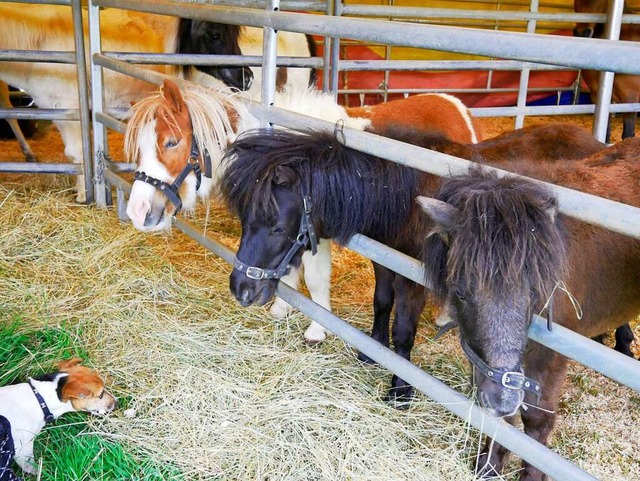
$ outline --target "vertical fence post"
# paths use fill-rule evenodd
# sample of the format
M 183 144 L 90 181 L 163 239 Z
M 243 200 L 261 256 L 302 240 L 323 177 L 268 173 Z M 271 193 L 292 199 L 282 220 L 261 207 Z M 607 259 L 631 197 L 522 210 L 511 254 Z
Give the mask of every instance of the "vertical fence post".
M 530 75 L 530 68 L 523 68 L 521 71 L 519 85 L 517 104 L 517 108 L 523 108 L 526 106 L 528 86 Z M 518 113 L 515 120 L 515 128 L 518 129 L 522 128 L 524 124 L 525 115 L 521 113 Z M 527 21 L 527 33 L 535 33 L 537 23 L 535 19 Z M 530 7 L 530 11 L 534 13 L 538 12 L 539 6 L 538 0 L 531 0 Z
M 94 170 L 96 175 L 95 184 L 95 192 L 96 206 L 105 208 L 107 204 L 106 187 L 102 174 L 103 163 L 106 150 L 106 131 L 102 123 L 96 120 L 97 114 L 103 112 L 104 108 L 104 81 L 102 68 L 91 61 L 92 103 L 93 145 L 93 154 Z M 101 53 L 100 11 L 100 7 L 94 6 L 92 1 L 89 0 L 89 47 L 91 59 L 97 53 Z
M 275 97 L 277 68 L 277 31 L 270 26 L 264 25 L 263 42 L 262 77 L 261 96 L 261 101 L 264 106 L 274 106 Z M 267 11 L 274 12 L 279 11 L 279 0 L 268 0 L 265 8 Z M 268 127 L 272 124 L 261 118 L 261 127 Z
M 594 116 L 593 132 L 595 137 L 602 142 L 605 142 L 607 135 L 610 115 L 611 97 L 613 88 L 614 76 L 613 72 L 601 71 L 599 79 L 599 85 L 596 102 Z M 619 40 L 622 17 L 624 6 L 624 0 L 611 0 L 609 3 L 610 7 L 608 13 L 605 28 L 605 38 L 612 40 Z
M 93 165 L 91 161 L 90 136 L 89 101 L 87 74 L 87 66 L 85 54 L 85 46 L 83 28 L 82 11 L 81 0 L 71 0 L 71 4 L 74 28 L 74 42 L 76 58 L 77 83 L 79 102 L 79 112 L 83 146 L 82 145 L 83 169 L 85 180 L 86 203 L 93 203 L 94 199 L 93 186 Z

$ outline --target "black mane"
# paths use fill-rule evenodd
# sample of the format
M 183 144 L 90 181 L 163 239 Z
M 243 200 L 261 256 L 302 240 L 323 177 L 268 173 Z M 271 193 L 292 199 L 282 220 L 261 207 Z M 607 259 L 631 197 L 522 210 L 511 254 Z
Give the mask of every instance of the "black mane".
M 222 181 L 221 192 L 233 212 L 262 216 L 273 216 L 276 208 L 272 193 L 275 177 L 279 169 L 288 168 L 294 172 L 296 179 L 295 189 L 299 190 L 301 180 L 309 184 L 315 212 L 322 221 L 324 236 L 333 238 L 340 242 L 346 242 L 351 235 L 359 232 L 385 242 L 398 233 L 406 222 L 418 191 L 419 174 L 415 170 L 347 147 L 340 142 L 333 133 L 314 131 L 297 132 L 286 130 L 265 130 L 245 131 L 227 151 L 222 162 L 225 173 Z M 415 134 L 398 132 L 395 136 L 401 140 Z
M 549 211 L 555 211 L 557 201 L 546 189 L 538 184 L 511 176 L 500 178 L 495 174 L 481 168 L 472 168 L 468 174 L 443 180 L 436 198 L 457 207 L 458 212 L 453 231 L 447 240 L 439 235 L 430 235 L 425 242 L 423 258 L 427 278 L 434 282 L 434 293 L 442 299 L 447 292 L 446 283 L 471 285 L 476 292 L 508 293 L 522 288 L 526 281 L 536 302 L 544 301 L 555 283 L 564 278 L 566 251 L 565 231 Z

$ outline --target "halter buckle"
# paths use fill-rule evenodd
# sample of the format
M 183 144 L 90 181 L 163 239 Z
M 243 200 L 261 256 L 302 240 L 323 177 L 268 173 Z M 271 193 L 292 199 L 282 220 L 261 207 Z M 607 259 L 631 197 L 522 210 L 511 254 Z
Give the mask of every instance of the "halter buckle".
M 501 385 L 506 388 L 514 390 L 519 390 L 523 389 L 526 378 L 523 373 L 515 371 L 507 371 L 503 373 L 501 380 Z
M 266 276 L 264 269 L 257 267 L 252 266 L 248 266 L 245 272 L 245 275 L 249 278 L 255 280 L 261 280 L 265 278 Z

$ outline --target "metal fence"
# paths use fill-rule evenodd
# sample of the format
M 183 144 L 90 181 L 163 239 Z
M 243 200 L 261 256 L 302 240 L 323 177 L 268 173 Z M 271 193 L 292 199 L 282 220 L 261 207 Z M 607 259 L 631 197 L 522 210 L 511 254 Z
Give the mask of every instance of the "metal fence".
M 116 188 L 119 214 L 124 217 L 125 193 L 131 186 L 113 171 L 132 169 L 132 165 L 116 165 L 106 161 L 106 128 L 125 131 L 117 112 L 108 111 L 102 100 L 102 69 L 107 68 L 158 84 L 162 82 L 163 75 L 130 64 L 124 61 L 182 63 L 187 57 L 106 54 L 100 49 L 99 19 L 101 7 L 112 7 L 226 23 L 264 27 L 267 32 L 263 65 L 265 84 L 261 104 L 250 104 L 251 112 L 266 122 L 293 128 L 302 127 L 334 130 L 334 125 L 272 107 L 275 79 L 276 53 L 273 47 L 276 29 L 320 35 L 332 39 L 342 38 L 503 58 L 514 68 L 589 68 L 640 75 L 639 46 L 630 42 L 555 37 L 536 34 L 486 30 L 419 23 L 402 23 L 379 20 L 275 11 L 278 2 L 246 2 L 242 4 L 265 9 L 237 7 L 237 1 L 214 5 L 163 0 L 94 0 L 89 3 L 90 59 L 92 82 L 93 128 L 93 157 L 95 173 L 95 201 L 104 206 L 110 199 L 111 186 Z M 489 432 L 496 441 L 557 480 L 589 480 L 596 479 L 502 420 L 494 418 L 471 401 L 282 283 L 278 288 L 278 295 L 358 349 L 482 431 Z M 535 318 L 529 332 L 530 338 L 588 366 L 640 392 L 640 366 L 633 360 L 559 326 L 552 333 L 546 330 L 544 320 Z M 438 175 L 445 176 L 467 171 L 470 162 L 362 132 L 344 129 L 348 146 Z M 550 186 L 559 199 L 560 210 L 565 214 L 640 239 L 640 209 L 557 186 Z M 356 235 L 350 240 L 348 247 L 416 282 L 423 283 L 422 267 L 419 262 L 361 235 Z M 175 219 L 176 226 L 230 263 L 234 254 L 226 247 L 181 219 Z M 519 105 L 510 112 L 514 115 L 563 111 L 558 107 L 543 109 Z M 329 59 L 325 56 L 325 71 L 334 76 L 348 63 Z M 216 59 L 221 63 L 254 64 L 259 59 Z M 293 65 L 318 67 L 318 59 L 290 61 Z M 400 10 L 384 11 L 381 6 L 378 16 L 402 17 Z M 290 10 L 307 10 L 308 2 L 291 2 Z M 313 2 L 316 11 L 333 12 L 322 2 Z M 522 17 L 528 22 L 536 22 L 542 14 L 531 13 Z M 74 9 L 79 11 L 80 1 L 73 0 Z M 88 105 L 82 105 L 81 110 L 88 114 Z M 621 9 L 622 1 L 616 0 L 615 5 Z M 0 109 L 0 118 L 9 115 Z M 213 64 L 217 61 L 194 59 Z M 484 112 L 474 112 L 478 115 L 491 115 Z

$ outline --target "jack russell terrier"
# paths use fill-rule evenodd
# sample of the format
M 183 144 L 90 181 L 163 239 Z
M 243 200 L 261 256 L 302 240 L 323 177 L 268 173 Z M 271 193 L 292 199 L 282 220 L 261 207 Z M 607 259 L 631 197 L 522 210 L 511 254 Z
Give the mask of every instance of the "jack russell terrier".
M 117 405 L 116 399 L 106 391 L 104 381 L 96 372 L 79 364 L 83 361 L 79 357 L 59 362 L 57 372 L 34 379 L 29 378 L 28 382 L 24 383 L 0 387 L 0 481 L 14 481 L 18 479 L 10 468 L 10 464 L 12 457 L 25 473 L 35 474 L 33 448 L 34 439 L 46 424 L 68 412 L 83 411 L 96 415 L 104 415 L 114 410 Z

